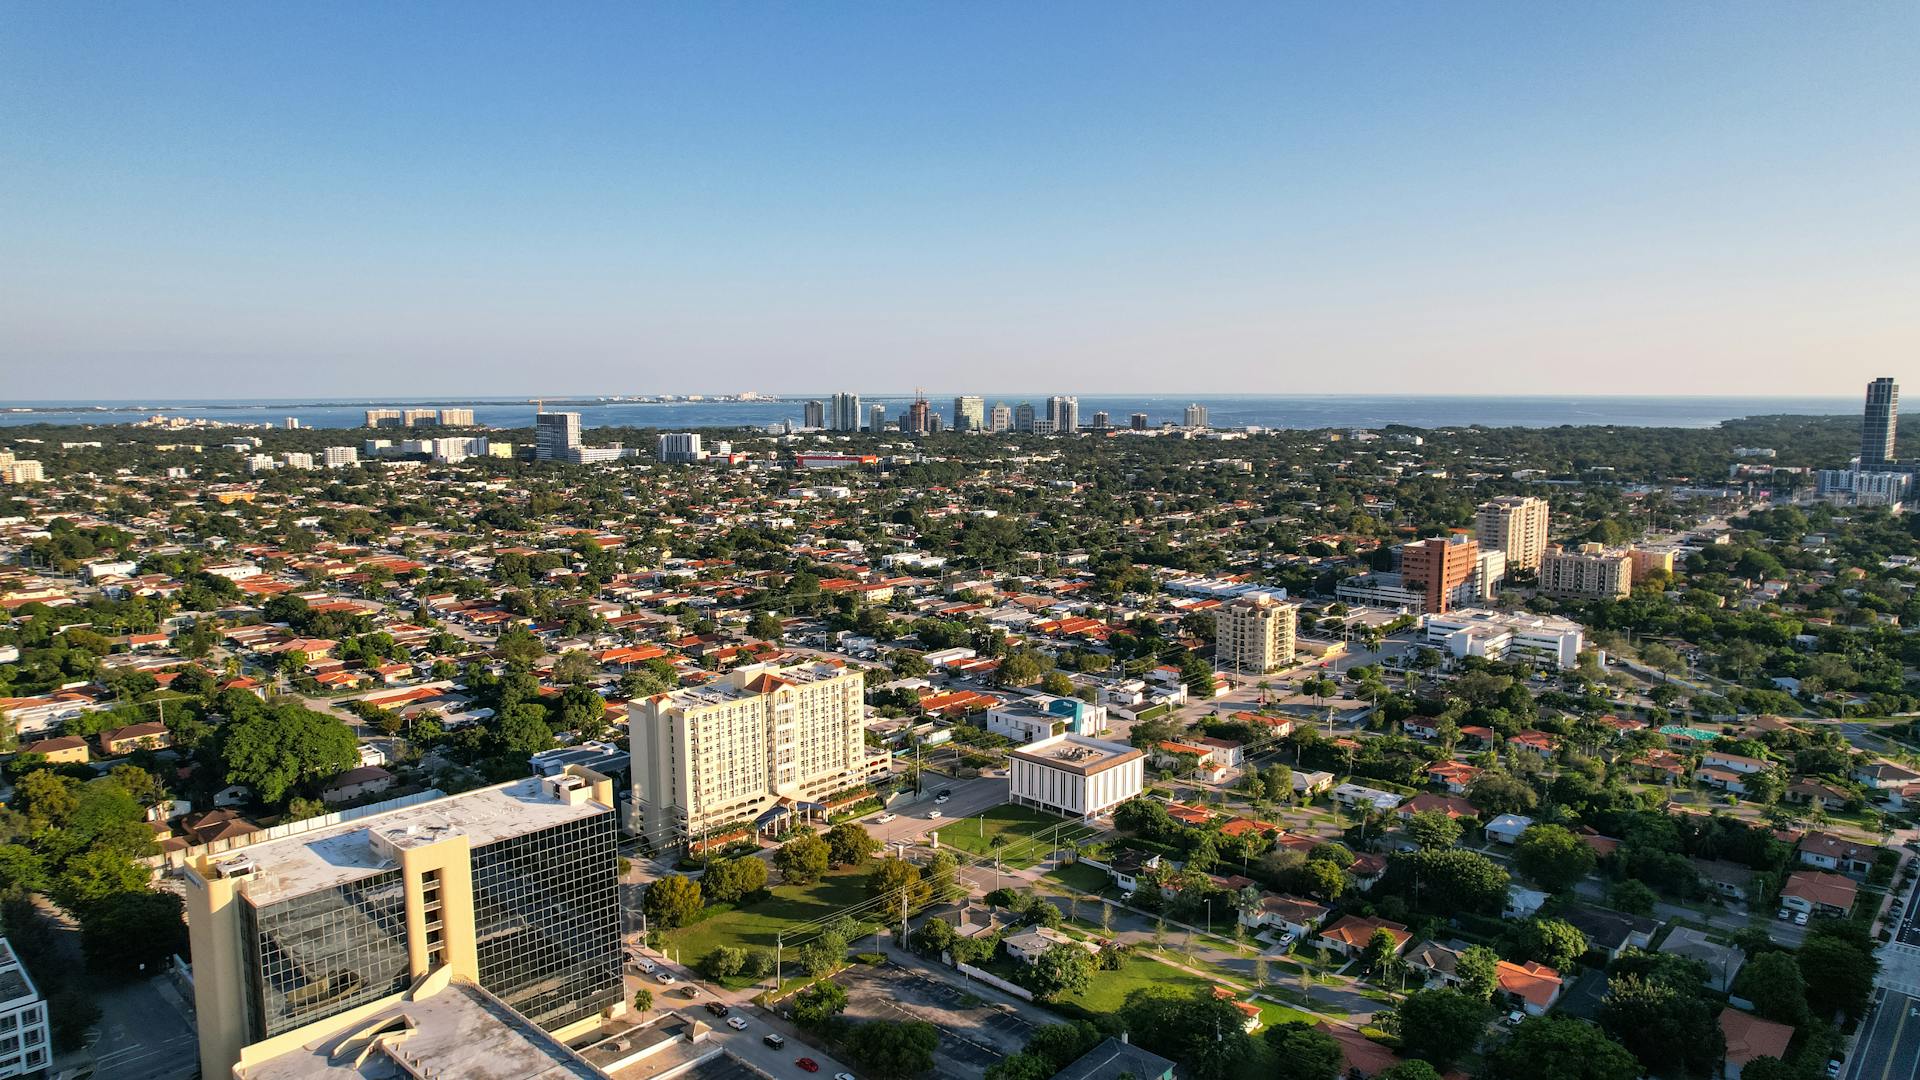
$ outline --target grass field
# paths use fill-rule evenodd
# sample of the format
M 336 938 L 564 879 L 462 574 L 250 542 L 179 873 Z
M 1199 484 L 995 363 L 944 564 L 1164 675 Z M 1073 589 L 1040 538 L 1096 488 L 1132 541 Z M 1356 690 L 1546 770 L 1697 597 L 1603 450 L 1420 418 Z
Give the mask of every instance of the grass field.
M 1106 871 L 1080 863 L 1071 863 L 1048 871 L 1044 876 L 1079 892 L 1097 895 L 1107 890 L 1111 884 L 1111 878 Z
M 773 951 L 784 931 L 791 938 L 811 936 L 811 930 L 795 935 L 799 925 L 834 916 L 843 909 L 866 902 L 865 882 L 872 863 L 857 868 L 832 870 L 818 882 L 807 886 L 777 885 L 762 902 L 741 906 L 716 904 L 704 907 L 697 921 L 666 934 L 666 948 L 684 964 L 695 965 L 712 950 L 725 946 Z M 746 979 L 727 980 L 730 989 L 752 984 Z
M 1208 989 L 1218 984 L 1213 981 L 1144 956 L 1136 955 L 1129 957 L 1117 971 L 1098 971 L 1086 990 L 1063 1000 L 1063 1004 L 1077 1007 L 1090 1014 L 1105 1014 L 1117 1011 L 1134 990 L 1148 987 L 1172 989 L 1181 992 Z
M 1087 831 L 1076 823 L 1036 809 L 1006 803 L 970 818 L 958 819 L 937 830 L 941 844 L 966 852 L 989 857 L 1004 852 L 1004 864 L 1018 869 L 1031 866 L 1047 854 L 1049 845 L 1042 843 L 1022 843 L 1026 838 L 1038 834 L 1053 835 L 1056 828 L 1062 838 Z

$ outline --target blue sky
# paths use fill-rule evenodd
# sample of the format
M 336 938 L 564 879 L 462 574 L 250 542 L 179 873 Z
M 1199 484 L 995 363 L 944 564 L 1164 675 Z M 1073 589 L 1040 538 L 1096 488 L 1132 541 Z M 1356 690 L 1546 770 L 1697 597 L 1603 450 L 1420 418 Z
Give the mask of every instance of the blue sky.
M 1920 333 L 1920 4 L 1714 3 L 956 3 L 406 4 L 10 4 L 0 27 L 0 398 L 799 391 L 830 385 L 1098 392 L 1853 393 L 1872 374 L 1907 375 Z

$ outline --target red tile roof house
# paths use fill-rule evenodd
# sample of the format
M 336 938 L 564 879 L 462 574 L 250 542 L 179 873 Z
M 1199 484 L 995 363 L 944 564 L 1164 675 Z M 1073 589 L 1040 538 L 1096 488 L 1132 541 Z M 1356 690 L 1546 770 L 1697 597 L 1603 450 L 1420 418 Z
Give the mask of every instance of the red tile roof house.
M 1323 947 L 1350 958 L 1359 956 L 1365 951 L 1375 931 L 1384 930 L 1395 940 L 1395 953 L 1405 948 L 1413 937 L 1406 926 L 1391 921 L 1370 917 L 1347 915 L 1338 919 L 1321 930 L 1316 940 Z
M 1547 732 L 1533 730 L 1519 731 L 1507 740 L 1508 746 L 1526 749 L 1543 756 L 1551 756 L 1555 748 L 1555 738 Z
M 1429 781 L 1444 786 L 1450 794 L 1463 794 L 1472 783 L 1480 771 L 1477 767 L 1456 761 L 1434 763 L 1428 769 L 1426 775 Z
M 1788 875 L 1780 893 L 1781 905 L 1786 908 L 1811 914 L 1829 914 L 1844 917 L 1852 911 L 1857 898 L 1858 886 L 1853 880 L 1842 875 L 1821 871 L 1796 871 Z
M 1507 961 L 1499 961 L 1496 966 L 1500 992 L 1519 1003 L 1526 1015 L 1541 1016 L 1557 1002 L 1563 989 L 1563 982 L 1558 972 L 1538 963 L 1515 964 Z
M 1478 818 L 1477 811 L 1467 800 L 1455 796 L 1427 792 L 1415 796 L 1395 810 L 1395 814 L 1401 821 L 1409 821 L 1417 814 L 1423 812 L 1439 812 L 1453 820 Z
M 1744 1067 L 1755 1058 L 1763 1056 L 1784 1059 L 1795 1029 L 1785 1024 L 1763 1019 L 1737 1009 L 1727 1008 L 1720 1015 L 1718 1021 L 1726 1041 L 1726 1055 L 1723 1073 L 1727 1080 L 1738 1080 Z

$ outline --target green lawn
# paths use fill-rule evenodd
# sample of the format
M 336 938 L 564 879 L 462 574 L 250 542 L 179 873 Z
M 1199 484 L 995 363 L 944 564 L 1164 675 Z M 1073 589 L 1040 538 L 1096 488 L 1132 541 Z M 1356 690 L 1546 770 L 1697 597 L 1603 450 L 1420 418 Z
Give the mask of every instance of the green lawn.
M 1106 891 L 1112 882 L 1106 871 L 1080 863 L 1073 863 L 1057 867 L 1046 873 L 1043 877 L 1057 881 L 1075 891 L 1097 895 Z
M 937 830 L 942 845 L 977 855 L 990 857 L 1004 852 L 1003 863 L 1016 869 L 1033 865 L 1048 853 L 1051 846 L 1043 842 L 1022 842 L 1036 834 L 1053 835 L 1055 828 L 1063 836 L 1076 831 L 1076 823 L 1036 809 L 1006 803 L 970 818 L 957 819 Z
M 1090 1014 L 1108 1014 L 1117 1011 L 1131 992 L 1145 987 L 1168 988 L 1178 991 L 1210 990 L 1217 982 L 1140 955 L 1129 956 L 1118 970 L 1097 972 L 1086 990 L 1063 1000 L 1062 1004 L 1076 1006 Z
M 723 946 L 773 950 L 783 931 L 790 934 L 801 924 L 819 920 L 866 900 L 865 883 L 872 863 L 860 867 L 832 870 L 818 882 L 807 886 L 776 885 L 768 899 L 749 905 L 712 904 L 704 908 L 696 922 L 666 933 L 667 950 L 685 964 L 695 965 L 708 953 Z M 731 989 L 751 985 L 744 980 L 728 980 Z M 810 930 L 798 936 L 811 936 Z

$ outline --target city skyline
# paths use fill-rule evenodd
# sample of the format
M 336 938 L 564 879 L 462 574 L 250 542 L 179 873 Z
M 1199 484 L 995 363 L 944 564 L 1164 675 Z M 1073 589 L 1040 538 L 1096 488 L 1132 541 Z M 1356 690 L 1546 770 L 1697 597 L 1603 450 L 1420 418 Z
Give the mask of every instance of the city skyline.
M 1715 11 L 1649 3 L 1580 11 L 1486 4 L 1422 13 L 1289 7 L 1117 12 L 1085 6 L 786 10 L 577 7 L 559 17 L 512 10 L 356 7 L 348 13 L 22 9 L 0 35 L 0 113 L 14 137 L 0 153 L 0 347 L 14 400 L 71 399 L 75 373 L 127 395 L 169 398 L 526 392 L 531 369 L 561 394 L 659 380 L 690 367 L 782 396 L 900 368 L 965 369 L 979 386 L 1045 380 L 1082 391 L 1600 394 L 1630 386 L 1701 395 L 1746 386 L 1791 395 L 1898 369 L 1920 346 L 1909 297 L 1919 266 L 1908 179 L 1919 165 L 1906 108 L 1920 84 L 1904 53 L 1920 11 L 1757 5 Z

